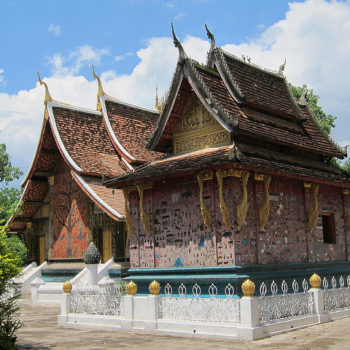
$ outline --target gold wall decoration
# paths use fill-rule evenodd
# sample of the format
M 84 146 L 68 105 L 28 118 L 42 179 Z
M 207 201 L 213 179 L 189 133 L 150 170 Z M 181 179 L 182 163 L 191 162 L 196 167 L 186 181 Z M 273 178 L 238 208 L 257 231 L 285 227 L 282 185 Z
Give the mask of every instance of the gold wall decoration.
M 196 96 L 193 94 L 186 105 L 181 119 L 176 124 L 173 135 L 174 153 L 179 153 L 193 151 L 215 146 L 230 144 L 230 133 L 223 128 L 207 110 Z
M 197 178 L 200 190 L 200 206 L 202 217 L 203 215 L 204 222 L 208 230 L 208 231 L 212 231 L 211 223 L 210 218 L 210 213 L 209 209 L 205 204 L 204 197 L 204 193 L 203 189 L 204 185 L 204 180 L 208 180 L 213 178 L 213 174 L 211 173 L 201 173 L 197 175 Z
M 305 182 L 304 183 L 304 188 L 311 188 L 311 183 Z
M 243 171 L 242 174 L 241 178 L 243 189 L 243 196 L 242 201 L 237 207 L 237 216 L 238 230 L 240 230 L 242 226 L 245 221 L 248 208 L 248 201 L 247 184 L 249 176 L 249 172 L 247 171 Z
M 317 196 L 319 188 L 319 185 L 317 184 L 312 184 L 311 187 L 311 189 L 313 197 L 314 202 L 314 206 L 312 210 L 309 214 L 309 230 L 312 231 L 316 226 L 318 214 L 318 200 Z
M 349 214 L 346 218 L 346 229 L 348 234 L 350 234 L 350 216 Z
M 344 189 L 343 191 L 343 195 L 349 195 L 350 194 L 350 190 L 348 189 Z
M 150 188 L 146 185 L 137 185 L 137 187 L 140 199 L 139 198 L 140 204 L 140 217 L 147 235 L 149 236 L 151 232 L 149 216 L 144 207 L 144 200 L 143 202 L 144 194 L 144 190 L 148 188 Z
M 265 224 L 266 224 L 270 209 L 269 187 L 271 180 L 271 176 L 269 175 L 264 175 L 264 193 L 265 197 L 264 202 L 261 208 L 260 209 L 260 214 L 259 212 L 260 218 L 260 230 L 261 232 L 264 228 Z
M 225 226 L 229 229 L 231 225 L 230 220 L 230 215 L 229 208 L 224 199 L 223 192 L 223 179 L 230 176 L 241 177 L 242 171 L 233 169 L 230 169 L 222 170 L 221 169 L 216 172 L 217 181 L 218 181 L 219 190 L 220 210 L 223 217 L 223 219 Z
M 263 181 L 264 179 L 264 174 L 258 173 L 254 173 L 254 180 L 257 181 Z
M 126 246 L 127 247 L 129 242 L 130 236 L 133 236 L 134 234 L 134 226 L 132 216 L 130 215 L 129 208 L 129 197 L 128 190 L 127 188 L 123 188 L 122 191 L 123 191 L 124 201 L 125 217 L 127 229 Z

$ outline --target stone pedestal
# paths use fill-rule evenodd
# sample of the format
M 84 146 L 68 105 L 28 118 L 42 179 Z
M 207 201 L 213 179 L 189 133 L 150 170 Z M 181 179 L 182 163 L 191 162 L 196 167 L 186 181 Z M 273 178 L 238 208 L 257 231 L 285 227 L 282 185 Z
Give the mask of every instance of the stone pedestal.
M 94 285 L 96 285 L 98 282 L 98 264 L 88 264 L 86 265 L 87 269 L 87 284 Z

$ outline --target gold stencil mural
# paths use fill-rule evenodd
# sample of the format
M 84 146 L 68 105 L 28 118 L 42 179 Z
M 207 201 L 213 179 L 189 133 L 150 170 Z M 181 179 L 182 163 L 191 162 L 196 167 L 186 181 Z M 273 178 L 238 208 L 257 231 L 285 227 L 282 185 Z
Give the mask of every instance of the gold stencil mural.
M 211 114 L 206 109 L 195 95 L 192 95 L 185 108 L 182 118 L 176 125 L 173 135 L 174 149 L 174 153 L 179 153 L 198 150 L 215 146 L 225 145 L 230 143 L 230 133 L 223 129 Z

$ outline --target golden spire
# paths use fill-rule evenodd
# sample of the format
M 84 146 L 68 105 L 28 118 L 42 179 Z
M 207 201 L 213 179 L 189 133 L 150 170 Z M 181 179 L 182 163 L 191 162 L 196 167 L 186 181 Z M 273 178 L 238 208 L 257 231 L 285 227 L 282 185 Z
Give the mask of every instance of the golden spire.
M 93 74 L 94 80 L 95 78 L 98 82 L 98 86 L 97 101 L 97 110 L 101 111 L 102 107 L 101 106 L 100 98 L 105 95 L 105 92 L 103 90 L 101 81 L 99 76 L 97 75 L 96 74 L 94 70 L 94 65 L 92 65 Z
M 45 105 L 48 103 L 46 102 L 51 102 L 52 100 L 52 98 L 49 92 L 49 90 L 47 84 L 43 81 L 42 81 L 40 77 L 39 72 L 37 72 L 38 78 L 40 85 L 44 85 L 45 89 L 45 93 L 44 104 Z

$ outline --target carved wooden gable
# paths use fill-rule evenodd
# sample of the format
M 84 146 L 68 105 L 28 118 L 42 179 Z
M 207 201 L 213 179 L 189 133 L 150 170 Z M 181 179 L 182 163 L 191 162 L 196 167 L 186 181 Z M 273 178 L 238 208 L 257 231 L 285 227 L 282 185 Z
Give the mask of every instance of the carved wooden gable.
M 173 134 L 173 149 L 175 154 L 198 150 L 215 146 L 225 145 L 230 143 L 230 133 L 225 130 L 206 109 L 194 93 L 189 99 L 184 109 L 184 112 L 181 118 L 176 125 Z

